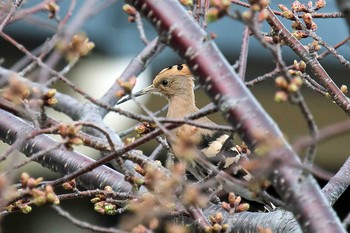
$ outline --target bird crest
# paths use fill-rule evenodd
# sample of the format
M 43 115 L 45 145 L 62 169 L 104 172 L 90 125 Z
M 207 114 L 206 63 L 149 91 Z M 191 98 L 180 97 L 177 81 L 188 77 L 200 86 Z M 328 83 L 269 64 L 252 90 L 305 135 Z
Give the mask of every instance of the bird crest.
M 190 70 L 186 64 L 177 64 L 179 65 L 174 65 L 164 69 L 156 76 L 153 82 L 154 85 L 159 84 L 160 84 L 160 82 L 167 78 L 173 79 L 180 76 L 183 77 L 191 77 L 193 76 Z
M 153 81 L 153 87 L 156 88 L 157 92 L 169 98 L 175 95 L 179 95 L 186 94 L 184 95 L 192 94 L 194 86 L 194 79 L 192 74 L 190 70 L 186 64 L 178 64 L 180 65 L 175 65 L 164 69 L 157 75 Z M 192 95 L 188 98 L 192 99 Z
M 174 75 L 191 76 L 192 76 L 192 74 L 189 68 L 186 64 L 176 64 L 178 65 L 169 66 L 169 67 L 162 70 L 157 76 L 161 76 L 165 75 L 169 76 Z

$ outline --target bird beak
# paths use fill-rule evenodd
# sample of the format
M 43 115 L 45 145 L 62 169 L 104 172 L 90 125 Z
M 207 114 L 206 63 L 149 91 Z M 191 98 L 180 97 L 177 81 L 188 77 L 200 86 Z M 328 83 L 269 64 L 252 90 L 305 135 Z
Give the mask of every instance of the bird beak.
M 118 105 L 127 101 L 131 99 L 132 99 L 132 95 L 134 97 L 138 97 L 146 94 L 151 93 L 157 92 L 157 89 L 152 85 L 149 86 L 137 92 L 130 95 L 126 95 L 121 98 L 117 103 L 117 105 Z

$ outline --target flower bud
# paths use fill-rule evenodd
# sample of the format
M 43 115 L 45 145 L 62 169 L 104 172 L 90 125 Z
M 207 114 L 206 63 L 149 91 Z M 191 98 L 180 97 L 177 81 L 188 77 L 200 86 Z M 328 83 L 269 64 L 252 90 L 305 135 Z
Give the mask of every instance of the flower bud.
M 193 0 L 180 0 L 180 3 L 185 6 L 193 6 Z
M 276 76 L 275 82 L 276 86 L 282 88 L 286 88 L 288 85 L 288 83 L 286 79 L 282 76 L 278 76 L 277 78 Z
M 280 91 L 276 92 L 276 93 L 274 98 L 275 102 L 279 103 L 284 102 L 288 100 L 288 94 L 284 91 Z
M 238 204 L 237 211 L 240 212 L 247 211 L 250 207 L 251 206 L 247 203 L 243 203 L 239 205 Z
M 212 7 L 208 9 L 206 13 L 206 22 L 209 23 L 215 22 L 219 17 L 219 11 L 216 7 Z
M 32 207 L 28 205 L 25 205 L 20 208 L 20 209 L 22 213 L 27 214 L 31 212 L 32 211 Z
M 340 89 L 345 95 L 348 91 L 348 89 L 346 85 L 342 85 Z

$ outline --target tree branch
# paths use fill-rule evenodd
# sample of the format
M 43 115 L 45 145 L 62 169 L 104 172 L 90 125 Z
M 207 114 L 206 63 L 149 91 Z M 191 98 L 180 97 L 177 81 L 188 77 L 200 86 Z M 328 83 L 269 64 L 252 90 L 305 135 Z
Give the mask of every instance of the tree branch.
M 55 147 L 58 143 L 52 139 L 45 135 L 39 135 L 34 138 L 25 142 L 20 149 L 25 155 L 29 156 L 40 151 L 44 151 L 48 148 L 56 148 L 47 152 L 47 154 L 36 160 L 43 166 L 46 167 L 52 171 L 62 174 L 69 174 L 78 169 L 89 165 L 95 161 L 77 152 L 68 150 L 62 146 L 58 148 Z M 85 189 L 95 189 L 97 188 L 102 189 L 107 185 L 111 186 L 115 191 L 124 192 L 130 192 L 131 188 L 130 184 L 124 181 L 124 176 L 121 174 L 105 166 L 100 166 L 88 173 L 86 173 L 77 178 L 77 180 Z M 20 135 L 27 135 L 36 129 L 34 127 L 5 111 L 0 108 L 0 139 L 9 144 L 14 143 Z
M 212 41 L 208 40 L 204 32 L 176 1 L 130 0 L 129 2 L 155 26 L 162 41 L 172 47 L 186 62 L 190 66 L 191 70 L 203 86 L 205 90 L 218 106 L 220 110 L 231 125 L 238 129 L 239 134 L 248 145 L 255 147 L 273 141 L 274 147 L 267 157 L 283 158 L 283 162 L 277 163 L 270 178 L 275 188 L 287 205 L 288 209 L 294 213 L 303 230 L 310 232 L 346 232 L 333 211 L 328 207 L 314 178 L 309 175 L 305 175 L 299 166 L 286 166 L 286 164 L 301 164 L 298 158 L 284 139 L 282 133 L 241 81 L 237 73 L 233 71 L 230 65 Z M 310 209 L 315 214 L 310 215 Z M 345 106 L 347 101 L 341 103 Z

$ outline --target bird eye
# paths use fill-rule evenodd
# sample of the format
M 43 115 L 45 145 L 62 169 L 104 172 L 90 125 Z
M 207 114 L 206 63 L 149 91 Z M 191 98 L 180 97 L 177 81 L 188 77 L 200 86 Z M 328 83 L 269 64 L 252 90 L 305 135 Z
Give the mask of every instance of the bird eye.
M 167 81 L 169 80 L 163 80 L 162 83 L 163 86 L 167 86 L 169 82 Z

